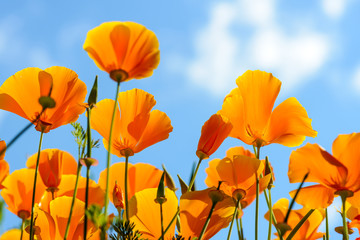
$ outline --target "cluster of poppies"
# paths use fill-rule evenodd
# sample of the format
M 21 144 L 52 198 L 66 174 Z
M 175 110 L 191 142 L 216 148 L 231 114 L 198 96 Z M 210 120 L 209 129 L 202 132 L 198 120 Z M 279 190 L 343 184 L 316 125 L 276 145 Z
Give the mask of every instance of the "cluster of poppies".
M 326 208 L 331 204 L 335 196 L 341 196 L 343 207 L 341 211 L 344 225 L 336 230 L 347 239 L 353 228 L 360 228 L 360 160 L 360 133 L 341 135 L 333 142 L 332 155 L 316 144 L 307 144 L 291 153 L 288 176 L 291 183 L 313 182 L 318 184 L 297 189 L 289 193 L 294 200 L 280 199 L 272 207 L 271 198 L 271 189 L 275 180 L 269 160 L 260 158 L 260 151 L 263 146 L 276 143 L 289 147 L 296 147 L 303 143 L 306 136 L 315 137 L 318 133 L 313 130 L 307 112 L 295 98 L 289 98 L 273 109 L 275 101 L 280 91 L 281 82 L 270 73 L 262 71 L 247 71 L 236 80 L 237 87 L 226 96 L 221 109 L 204 123 L 196 152 L 199 159 L 197 166 L 188 185 L 179 177 L 181 190 L 177 189 L 173 179 L 165 169 L 161 170 L 147 163 L 129 164 L 130 157 L 150 146 L 168 138 L 172 128 L 170 118 L 162 111 L 152 110 L 156 102 L 151 94 L 139 89 L 120 92 L 120 84 L 133 79 L 139 79 L 151 76 L 160 59 L 159 44 L 155 34 L 141 25 L 133 22 L 107 22 L 89 31 L 83 47 L 101 70 L 106 71 L 117 86 L 114 100 L 106 99 L 97 102 L 97 80 L 86 101 L 87 88 L 74 71 L 64 67 L 51 67 L 46 69 L 32 68 L 23 69 L 7 79 L 0 88 L 0 109 L 12 112 L 31 122 L 22 132 L 31 126 L 41 133 L 38 152 L 26 160 L 27 168 L 9 172 L 9 164 L 4 160 L 6 152 L 21 134 L 7 144 L 0 140 L 0 182 L 1 194 L 8 209 L 22 220 L 22 228 L 6 231 L 0 239 L 211 239 L 218 231 L 229 226 L 228 239 L 231 235 L 233 224 L 237 225 L 239 239 L 245 239 L 242 223 L 243 210 L 255 201 L 256 206 L 255 239 L 258 239 L 258 224 L 259 194 L 264 193 L 269 211 L 264 215 L 269 221 L 269 240 L 272 236 L 272 228 L 276 229 L 275 235 L 280 239 L 329 239 L 328 226 L 325 234 L 317 231 L 320 224 L 327 216 Z M 79 151 L 77 160 L 67 152 L 57 149 L 41 149 L 43 134 L 63 125 L 75 122 L 86 110 L 88 122 L 86 130 L 78 124 L 74 124 Z M 206 184 L 209 188 L 195 191 L 194 184 L 200 164 L 214 153 L 228 136 L 236 138 L 253 148 L 253 152 L 240 147 L 229 148 L 223 159 L 214 159 L 208 162 Z M 97 144 L 91 137 L 91 129 L 96 130 L 103 138 L 103 145 L 107 151 L 106 168 L 101 173 L 98 182 L 89 179 L 89 168 L 99 162 L 91 156 L 91 149 Z M 118 214 L 108 214 L 109 200 L 117 208 Z M 112 153 L 126 161 L 111 164 Z M 87 176 L 83 177 L 79 174 L 83 165 L 87 168 Z M 292 210 L 294 201 L 302 205 L 302 209 Z M 120 222 L 121 227 L 116 228 L 115 222 Z

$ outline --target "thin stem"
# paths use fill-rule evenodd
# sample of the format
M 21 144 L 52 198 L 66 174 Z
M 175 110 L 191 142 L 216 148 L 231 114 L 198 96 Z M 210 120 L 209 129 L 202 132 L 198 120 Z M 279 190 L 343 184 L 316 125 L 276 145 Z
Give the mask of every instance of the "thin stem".
M 88 117 L 87 118 L 87 133 L 86 131 L 87 137 L 87 157 L 91 158 L 92 145 L 91 147 L 92 142 L 91 135 L 91 127 L 90 123 L 91 113 L 91 109 L 89 108 L 87 108 Z
M 230 240 L 232 230 L 233 224 L 237 214 L 237 210 L 240 202 L 240 200 L 237 200 L 233 215 L 229 230 L 227 238 L 227 240 Z
M 200 157 L 196 167 L 194 174 L 191 179 L 188 189 L 188 191 L 191 191 L 192 187 L 194 184 L 197 173 L 199 169 L 199 167 L 203 159 L 201 158 Z
M 281 240 L 283 240 L 283 238 L 280 230 L 276 227 L 277 223 L 277 221 L 274 214 L 272 216 L 272 221 L 274 224 L 276 230 L 280 239 Z M 270 202 L 268 197 L 267 194 L 266 190 L 264 190 L 264 194 L 269 210 L 269 212 L 272 207 L 269 203 Z
M 73 209 L 77 193 L 78 188 L 78 184 L 81 170 L 82 166 L 80 162 L 80 160 L 78 163 L 76 179 L 75 184 L 72 200 L 70 210 L 69 215 L 65 232 L 64 236 L 64 240 L 66 240 L 68 235 L 70 224 L 72 216 Z
M 241 229 L 239 224 L 239 220 L 237 217 L 236 219 L 238 236 L 239 240 L 243 240 L 243 238 L 242 229 Z M 241 219 L 240 217 L 240 222 L 242 222 Z
M 213 202 L 209 214 L 203 227 L 199 237 L 198 240 L 200 240 L 203 238 L 203 234 L 204 235 L 206 230 L 211 218 L 212 214 L 217 203 L 218 202 Z
M 111 156 L 112 140 L 112 135 L 115 117 L 116 111 L 118 107 L 118 94 L 120 87 L 120 81 L 118 81 L 117 84 L 114 107 L 112 117 L 110 129 L 108 144 L 108 147 L 106 171 L 107 172 L 106 181 L 105 201 L 105 205 L 104 212 L 105 216 L 107 216 L 109 199 L 109 189 L 110 169 Z M 125 199 L 126 201 L 128 200 L 126 199 Z
M 308 218 L 314 211 L 314 209 L 311 209 L 300 221 L 290 233 L 286 240 L 290 240 L 294 237 L 297 232 Z
M 326 239 L 329 240 L 329 230 L 328 215 L 328 211 L 326 207 L 325 211 L 326 217 Z
M 245 239 L 244 234 L 243 226 L 242 221 L 242 216 L 239 220 L 240 224 L 241 234 L 242 240 L 244 240 Z
M 269 209 L 270 218 L 269 216 L 269 223 L 268 236 L 268 240 L 271 240 L 272 230 L 272 225 L 273 211 L 271 206 Z M 272 206 L 271 193 L 271 188 L 267 190 L 269 190 L 269 205 Z
M 21 231 L 20 240 L 24 239 L 23 238 L 23 233 L 24 229 L 23 231 L 24 227 L 24 223 L 25 223 L 24 219 L 22 219 L 21 227 Z
M 90 167 L 87 167 L 86 178 L 86 184 L 85 201 L 85 209 L 84 214 L 85 212 L 84 219 L 84 240 L 88 239 L 87 238 L 87 216 L 86 212 L 88 208 L 88 202 L 89 186 L 90 171 Z
M 43 137 L 43 132 L 42 130 L 40 137 L 40 139 L 38 149 L 36 165 L 35 172 L 33 188 L 32 200 L 31 213 L 30 231 L 30 240 L 34 239 L 33 238 L 33 230 L 34 212 L 34 208 L 35 200 L 36 188 L 37 176 L 39 164 L 40 155 L 42 143 Z
M 40 117 L 45 110 L 44 108 L 37 117 L 22 129 L 15 137 L 6 144 L 6 148 L 5 148 L 0 151 L 0 155 L 1 155 L 15 143 L 21 135 L 25 133 L 32 125 L 40 119 Z
M 160 210 L 161 224 L 161 230 L 162 240 L 165 240 L 164 235 L 163 219 L 163 214 L 162 203 L 160 203 Z
M 258 224 L 259 206 L 259 178 L 256 173 L 255 175 L 256 179 L 256 199 L 255 216 L 255 240 L 259 239 L 258 238 Z M 256 151 L 256 158 L 260 160 L 260 146 L 257 146 Z
M 345 240 L 349 240 L 348 228 L 346 218 L 346 196 L 342 195 L 340 195 L 342 200 L 342 210 L 343 226 L 343 235 L 345 236 L 343 236 Z
M 128 158 L 130 157 L 126 156 L 125 159 L 125 179 L 124 183 L 125 181 L 125 187 L 124 185 L 125 191 L 125 206 L 126 220 L 129 220 L 129 216 L 128 201 Z
M 167 227 L 166 228 L 164 232 L 165 235 L 166 233 L 169 229 L 170 227 L 173 223 L 177 217 L 180 212 L 180 210 L 178 207 L 177 211 L 174 216 L 171 220 Z M 157 239 L 159 240 L 162 238 Z

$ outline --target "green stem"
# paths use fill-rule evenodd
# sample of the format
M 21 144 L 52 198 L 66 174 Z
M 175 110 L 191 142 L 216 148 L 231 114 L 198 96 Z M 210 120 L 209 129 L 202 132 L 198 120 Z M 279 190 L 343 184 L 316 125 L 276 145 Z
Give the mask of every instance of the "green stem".
M 106 172 L 107 170 L 106 183 L 105 200 L 105 204 L 104 213 L 107 217 L 109 198 L 109 189 L 110 169 L 111 156 L 112 140 L 112 135 L 115 117 L 116 111 L 118 107 L 118 95 L 120 87 L 120 81 L 118 81 L 117 84 L 115 99 L 113 100 L 115 100 L 112 117 L 110 129 L 108 144 L 107 163 L 106 168 L 107 166 Z
M 40 139 L 38 149 L 36 165 L 35 172 L 33 188 L 32 199 L 31 213 L 30 228 L 30 240 L 34 239 L 33 238 L 33 230 L 34 212 L 34 208 L 35 200 L 36 188 L 37 176 L 39 164 L 40 155 L 42 143 L 43 137 L 43 132 L 42 130 L 40 137 Z
M 272 221 L 274 224 L 276 230 L 280 239 L 281 240 L 283 240 L 283 238 L 280 230 L 276 227 L 277 223 L 277 221 L 274 214 L 272 216 Z M 264 191 L 264 195 L 268 206 L 269 212 L 271 208 L 272 210 L 272 206 L 269 203 L 270 201 L 267 195 L 267 193 L 265 189 Z
M 258 238 L 258 223 L 259 205 L 259 178 L 256 172 L 255 178 L 256 176 L 256 199 L 255 216 L 255 240 L 259 239 Z M 256 158 L 260 160 L 260 148 L 258 145 L 256 153 Z
M 236 217 L 237 228 L 238 236 L 239 240 L 243 240 L 243 233 L 242 229 L 239 224 L 239 219 L 237 218 Z M 240 221 L 240 222 L 242 226 L 242 221 L 240 217 Z
M 211 218 L 212 214 L 217 203 L 218 202 L 213 202 L 209 214 L 203 227 L 199 237 L 198 240 L 200 240 L 203 238 L 203 234 L 204 235 L 206 230 Z
M 125 191 L 125 206 L 126 220 L 129 220 L 129 216 L 128 201 L 128 158 L 130 157 L 126 156 L 125 159 L 125 179 L 124 183 L 125 181 L 125 187 L 124 185 Z
M 73 209 L 75 202 L 76 197 L 78 188 L 78 184 L 81 170 L 82 166 L 80 162 L 80 160 L 78 163 L 76 179 L 75 184 L 72 200 L 70 210 L 68 219 L 64 236 L 64 240 L 66 240 L 69 232 L 69 229 L 72 216 Z
M 290 240 L 294 237 L 297 232 L 308 218 L 314 211 L 314 209 L 311 209 L 300 221 L 290 233 L 286 240 Z
M 192 187 L 194 184 L 197 173 L 199 169 L 199 167 L 203 159 L 201 158 L 200 157 L 196 167 L 194 174 L 191 179 L 188 189 L 188 191 L 191 191 Z
M 21 130 L 15 137 L 6 144 L 6 148 L 5 148 L 0 151 L 0 155 L 1 155 L 15 143 L 21 135 L 25 133 L 31 126 L 40 119 L 40 117 L 45 110 L 44 108 L 39 115 L 32 121 Z
M 24 239 L 23 238 L 23 233 L 24 229 L 23 231 L 24 227 L 24 221 L 25 223 L 24 219 L 22 219 L 21 230 L 20 240 Z
M 242 240 L 244 240 L 245 239 L 244 234 L 243 226 L 242 221 L 242 216 L 239 220 L 240 224 L 241 234 Z
M 174 216 L 171 220 L 167 227 L 166 228 L 164 232 L 165 235 L 166 233 L 169 229 L 177 217 L 180 212 L 180 210 L 178 207 L 177 211 Z M 159 240 L 162 238 L 157 239 Z
M 87 238 L 87 221 L 88 221 L 86 212 L 88 208 L 88 202 L 89 186 L 90 171 L 90 167 L 87 167 L 86 178 L 86 184 L 85 201 L 85 209 L 84 214 L 85 212 L 84 219 L 84 240 L 88 239 Z
M 326 239 L 329 240 L 329 230 L 328 215 L 328 211 L 326 207 L 325 211 L 326 217 Z
M 345 236 L 343 236 L 345 240 L 349 240 L 348 228 L 346 218 L 346 196 L 342 195 L 340 195 L 342 200 L 342 210 L 343 226 L 343 235 Z
M 164 235 L 163 219 L 163 214 L 162 203 L 160 203 L 160 210 L 161 224 L 161 230 L 162 240 L 165 240 Z
M 268 236 L 268 240 L 271 240 L 272 231 L 272 227 L 273 211 L 271 206 L 269 209 L 269 215 L 270 213 L 269 219 L 269 223 Z M 269 205 L 272 206 L 271 193 L 271 188 L 267 190 L 269 190 Z
M 240 200 L 237 200 L 234 211 L 232 219 L 229 230 L 227 238 L 227 240 L 230 240 L 232 230 L 233 224 L 237 214 L 237 210 L 239 206 Z
M 91 109 L 89 108 L 87 108 L 88 117 L 87 118 L 87 134 L 86 132 L 87 136 L 87 157 L 91 158 L 92 145 L 91 147 L 92 142 L 91 135 L 91 127 L 90 123 L 91 113 Z

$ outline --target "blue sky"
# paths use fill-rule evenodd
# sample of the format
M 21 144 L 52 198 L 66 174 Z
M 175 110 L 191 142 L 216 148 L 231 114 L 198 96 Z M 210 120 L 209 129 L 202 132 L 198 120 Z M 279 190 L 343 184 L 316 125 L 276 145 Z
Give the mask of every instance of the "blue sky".
M 151 78 L 123 83 L 120 90 L 139 88 L 154 94 L 157 103 L 155 108 L 168 113 L 174 128 L 169 139 L 147 149 L 130 159 L 132 163 L 145 162 L 160 167 L 163 162 L 174 177 L 177 173 L 187 180 L 193 163 L 197 160 L 195 153 L 202 125 L 210 116 L 221 108 L 223 98 L 234 87 L 236 78 L 248 69 L 258 69 L 268 71 L 281 80 L 283 85 L 275 106 L 289 97 L 296 97 L 305 108 L 313 122 L 313 128 L 319 132 L 315 139 L 307 138 L 305 142 L 318 143 L 330 151 L 332 142 L 338 134 L 359 132 L 360 113 L 358 109 L 360 98 L 360 34 L 358 29 L 360 4 L 354 0 L 289 1 L 281 0 L 183 1 L 86 1 L 68 1 L 54 2 L 42 0 L 23 1 L 1 1 L 0 6 L 2 13 L 0 17 L 0 84 L 16 72 L 27 67 L 37 67 L 44 68 L 56 65 L 64 66 L 76 71 L 90 89 L 95 76 L 99 74 L 99 99 L 114 98 L 115 84 L 105 73 L 100 71 L 82 48 L 87 31 L 106 21 L 135 21 L 154 31 L 160 41 L 161 61 Z M 298 186 L 289 184 L 287 176 L 288 160 L 292 149 L 277 145 L 269 145 L 262 150 L 262 156 L 268 155 L 275 169 L 276 179 L 273 195 L 273 202 L 282 197 L 289 197 L 288 192 Z M 40 134 L 31 128 L 5 156 L 10 165 L 11 171 L 24 167 L 26 158 L 36 152 Z M 45 135 L 43 148 L 59 148 L 76 155 L 76 146 L 71 134 L 72 126 L 64 126 Z M 13 114 L 0 111 L 0 138 L 8 141 L 28 122 Z M 93 153 L 100 163 L 91 176 L 97 180 L 99 174 L 105 167 L 105 150 L 102 146 Z M 245 230 L 247 239 L 253 239 L 253 205 L 245 210 L 244 220 L 249 223 Z M 222 158 L 228 148 L 245 144 L 235 139 L 227 139 L 212 157 Z M 0 232 L 21 224 L 13 214 L 6 213 Z M 204 189 L 205 169 L 209 165 L 204 160 L 197 179 L 197 187 Z M 330 209 L 335 219 L 331 221 L 331 228 L 342 224 L 335 208 L 340 209 L 338 201 Z M 227 231 L 222 231 L 213 239 L 223 239 Z M 267 229 L 260 232 L 260 239 L 265 238 Z M 262 200 L 261 219 L 266 210 Z M 113 156 L 112 163 L 123 160 Z M 85 124 L 85 117 L 81 116 L 79 120 Z M 340 238 L 333 231 L 332 238 Z M 266 220 L 261 220 L 261 224 L 267 224 Z M 95 132 L 95 137 L 101 137 Z

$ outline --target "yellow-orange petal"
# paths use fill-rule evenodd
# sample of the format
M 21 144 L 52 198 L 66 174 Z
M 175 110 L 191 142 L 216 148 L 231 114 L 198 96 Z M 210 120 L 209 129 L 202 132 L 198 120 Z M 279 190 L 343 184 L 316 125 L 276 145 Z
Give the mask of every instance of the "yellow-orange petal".
M 273 208 L 273 213 L 278 223 L 280 223 L 284 222 L 285 218 L 286 215 L 288 210 L 289 204 L 289 200 L 285 198 L 281 198 L 274 204 L 272 208 Z M 264 215 L 265 219 L 269 220 L 269 211 Z
M 344 153 L 346 150 L 346 148 L 348 144 L 352 138 L 357 133 L 354 133 L 350 134 L 340 134 L 334 141 L 332 147 L 332 154 L 335 158 L 340 159 L 343 152 Z
M 141 232 L 142 234 L 141 238 L 157 239 L 161 236 L 160 205 L 154 201 L 157 195 L 157 188 L 148 188 L 136 193 L 129 201 L 129 212 L 130 222 L 135 223 L 135 228 Z M 167 188 L 165 188 L 165 196 L 167 200 L 166 202 L 162 204 L 163 212 L 163 222 L 164 226 L 168 226 L 173 217 L 177 211 L 178 205 L 178 200 L 174 192 Z M 165 239 L 169 239 L 174 235 L 175 227 L 176 223 L 174 221 L 165 235 Z
M 354 208 L 360 208 L 360 191 L 357 191 L 357 193 L 356 191 L 352 197 L 349 197 L 346 199 L 348 203 L 349 202 Z
M 50 216 L 54 219 L 56 228 L 56 233 L 55 240 L 59 240 L 64 238 L 66 228 L 72 201 L 72 197 L 64 196 L 53 199 L 50 203 Z M 75 199 L 69 231 L 68 235 L 69 239 L 71 239 L 81 219 L 84 215 L 84 209 L 85 203 L 77 199 Z
M 58 185 L 58 190 L 55 194 L 56 197 L 67 196 L 72 198 L 76 179 L 76 175 L 63 175 L 62 180 L 59 186 Z M 88 205 L 95 204 L 100 206 L 104 206 L 104 197 L 105 193 L 98 184 L 94 181 L 90 179 L 89 182 L 89 194 Z M 80 176 L 79 178 L 77 194 L 76 198 L 84 202 L 85 202 L 86 182 L 86 178 Z M 41 199 L 41 208 L 45 210 L 45 211 L 49 211 L 49 205 L 51 202 L 52 198 L 51 194 L 47 192 Z
M 232 125 L 226 117 L 219 114 L 213 114 L 205 123 L 202 128 L 197 150 L 196 153 L 200 159 L 203 153 L 207 158 L 214 153 L 222 143 L 229 135 L 232 129 Z
M 221 179 L 218 172 L 216 168 L 221 160 L 222 159 L 214 159 L 208 162 L 209 166 L 209 167 L 205 169 L 205 171 L 207 174 L 207 176 L 205 180 L 205 184 L 209 187 L 213 187 L 218 186 L 219 181 L 221 181 Z
M 50 96 L 51 91 L 52 91 L 53 84 L 53 80 L 52 75 L 44 71 L 40 71 L 38 75 L 39 84 L 40 88 L 40 96 Z
M 343 144 L 345 148 L 344 148 L 342 153 L 338 159 L 347 169 L 347 175 L 344 181 L 345 188 L 354 192 L 360 190 L 360 175 L 358 169 L 360 169 L 360 161 L 358 160 L 360 157 L 360 133 L 350 134 L 349 135 L 348 139 L 343 139 L 347 136 L 339 137 L 341 138 L 336 140 L 344 142 L 343 143 L 334 144 L 338 146 L 341 144 Z M 348 142 L 345 146 L 345 142 Z M 337 149 L 336 152 L 340 149 Z
M 240 146 L 238 147 L 233 147 L 227 150 L 226 153 L 226 157 L 232 158 L 237 155 L 242 155 L 254 158 L 256 157 L 255 154 L 254 154 L 248 150 L 247 151 L 244 147 Z
M 181 235 L 186 239 L 195 237 L 199 237 L 200 233 L 207 218 L 211 208 L 212 202 L 209 196 L 209 191 L 215 190 L 217 188 L 210 188 L 200 191 L 196 191 L 188 192 L 182 195 L 180 201 L 180 213 L 181 231 Z M 223 200 L 217 203 L 214 210 L 208 226 L 202 239 L 211 239 L 216 233 L 222 229 L 227 227 L 230 222 L 235 209 L 235 204 L 232 198 L 225 195 Z
M 253 185 L 251 185 L 249 189 L 247 189 L 246 195 L 244 199 L 241 200 L 241 207 L 244 208 L 250 205 L 256 198 L 256 184 L 255 179 Z M 269 184 L 271 179 L 271 175 L 269 174 L 268 174 L 263 177 L 259 179 L 259 193 L 261 193 L 267 188 Z
M 232 130 L 229 135 L 230 137 L 237 138 L 241 140 L 247 144 L 252 145 L 255 139 L 247 133 L 247 124 L 244 117 L 245 115 L 244 104 L 243 99 L 239 91 L 234 91 L 233 89 L 232 93 L 225 98 L 222 107 L 222 109 L 217 112 L 225 116 L 229 119 L 233 126 Z
M 115 70 L 121 70 L 127 73 L 127 78 L 121 81 L 126 81 L 135 78 L 139 79 L 150 76 L 159 63 L 160 56 L 159 53 L 159 44 L 155 34 L 141 25 L 133 22 L 107 22 L 89 31 L 86 38 L 83 48 L 87 51 L 89 55 L 100 69 L 109 73 Z
M 21 230 L 19 229 L 13 229 L 9 230 L 4 233 L 0 236 L 0 240 L 16 240 L 20 239 L 21 235 Z
M 236 80 L 236 82 L 240 90 L 242 96 L 244 107 L 244 111 L 245 125 L 248 129 L 248 130 L 254 138 L 261 138 L 267 125 L 276 99 L 280 90 L 281 82 L 270 73 L 262 71 L 256 70 L 254 71 L 248 70 L 241 76 Z
M 55 222 L 54 220 L 49 213 L 43 210 L 37 205 L 36 204 L 34 212 L 35 211 L 34 215 L 35 217 L 34 224 L 35 228 L 35 232 L 37 239 L 55 239 L 55 235 L 56 231 Z M 36 229 L 40 228 L 39 229 L 39 230 Z
M 160 170 L 149 164 L 144 163 L 140 163 L 134 164 L 128 163 L 128 199 L 130 199 L 135 193 L 147 188 L 157 188 L 162 175 L 163 171 Z M 110 172 L 109 189 L 113 189 L 116 181 L 120 189 L 125 189 L 124 180 L 125 163 L 123 162 L 113 164 L 110 168 Z M 100 187 L 105 191 L 106 185 L 106 169 L 100 173 L 99 181 L 98 182 Z M 109 196 L 110 201 L 113 202 L 113 197 L 111 193 Z
M 305 175 L 309 173 L 308 177 L 305 182 L 316 182 L 326 186 L 331 187 L 337 188 L 343 185 L 347 175 L 347 171 L 346 167 L 317 144 L 309 144 L 309 143 L 304 146 L 291 153 L 289 167 L 288 175 L 290 183 L 301 182 Z
M 146 127 L 139 141 L 134 150 L 134 153 L 139 152 L 148 147 L 166 139 L 169 137 L 169 133 L 172 132 L 173 128 L 171 124 L 171 120 L 170 119 L 165 113 L 158 110 L 154 110 L 150 113 L 150 117 Z
M 271 143 L 277 143 L 281 144 L 285 146 L 292 147 L 299 146 L 305 140 L 305 136 L 316 137 L 317 132 L 312 129 L 311 124 L 311 119 L 309 118 L 305 109 L 297 100 L 297 99 L 293 97 L 286 100 L 277 106 L 272 113 L 270 119 L 269 124 L 263 138 L 266 142 Z
M 31 169 L 20 169 L 13 172 L 5 179 L 3 183 L 4 188 L 0 193 L 8 207 L 9 211 L 13 212 L 14 214 L 18 215 L 20 211 L 24 211 L 28 214 L 27 218 L 30 217 L 32 200 L 33 185 L 35 170 Z M 36 184 L 35 203 L 41 202 L 40 200 L 45 191 L 46 187 L 42 182 L 38 180 Z
M 0 189 L 4 189 L 3 182 L 9 174 L 9 164 L 4 160 L 0 160 Z
M 334 197 L 334 190 L 328 188 L 321 185 L 311 185 L 313 186 L 304 187 L 300 190 L 298 195 L 297 196 L 296 201 L 297 203 L 302 205 L 305 207 L 312 209 L 321 208 L 325 208 L 329 206 L 333 201 Z M 296 190 L 294 190 L 289 193 L 292 198 L 293 198 L 296 192 Z

